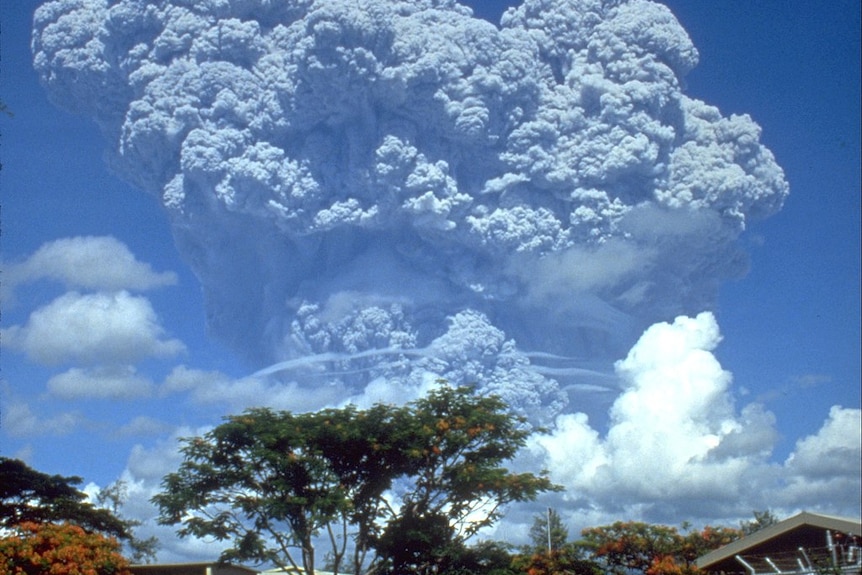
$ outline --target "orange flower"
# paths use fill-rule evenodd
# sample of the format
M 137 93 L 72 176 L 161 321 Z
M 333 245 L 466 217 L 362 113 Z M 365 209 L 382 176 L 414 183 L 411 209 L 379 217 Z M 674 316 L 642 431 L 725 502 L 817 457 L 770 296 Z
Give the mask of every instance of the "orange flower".
M 116 540 L 94 533 L 88 533 L 79 527 L 71 524 L 42 524 L 27 522 L 15 526 L 10 534 L 0 540 L 0 565 L 5 565 L 9 573 L 28 575 L 36 573 L 48 573 L 54 575 L 95 575 L 106 572 L 122 575 L 129 575 L 127 568 L 128 563 L 119 553 L 120 547 Z

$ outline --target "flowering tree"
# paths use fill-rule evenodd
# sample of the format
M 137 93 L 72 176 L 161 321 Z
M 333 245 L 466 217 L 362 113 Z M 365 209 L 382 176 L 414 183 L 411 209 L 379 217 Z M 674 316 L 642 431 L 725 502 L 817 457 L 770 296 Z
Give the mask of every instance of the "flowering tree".
M 121 517 L 119 511 L 126 494 L 125 482 L 119 481 L 101 490 L 96 498 L 96 505 L 89 501 L 87 495 L 76 487 L 83 482 L 82 478 L 74 476 L 49 475 L 33 469 L 20 460 L 0 457 L 0 527 L 10 528 L 22 523 L 69 523 L 77 525 L 89 532 L 97 532 L 109 537 L 114 537 L 127 545 L 133 560 L 141 562 L 155 558 L 157 543 L 155 538 L 141 539 L 136 537 L 134 530 L 141 522 Z
M 683 535 L 673 527 L 636 522 L 617 522 L 611 525 L 585 529 L 582 533 L 585 545 L 591 550 L 595 558 L 603 562 L 609 572 L 621 575 L 633 571 L 638 571 L 647 575 L 689 575 L 697 572 L 694 560 L 707 552 L 723 546 L 743 536 L 738 529 L 706 526 L 702 531 L 692 531 Z
M 604 573 L 596 562 L 581 557 L 579 549 L 571 545 L 565 545 L 558 549 L 554 549 L 550 553 L 546 551 L 520 555 L 515 557 L 512 562 L 512 570 L 516 573 L 530 575 L 600 575 Z
M 701 531 L 691 531 L 683 536 L 681 536 L 681 544 L 677 553 L 678 559 L 687 565 L 693 565 L 697 558 L 709 552 L 724 546 L 744 536 L 743 530 L 727 527 L 721 527 L 705 526 Z
M 4 574 L 15 575 L 129 575 L 127 560 L 119 553 L 120 545 L 115 539 L 106 537 L 97 533 L 89 533 L 78 526 L 66 523 L 60 524 L 25 522 L 12 527 L 0 541 L 0 568 Z

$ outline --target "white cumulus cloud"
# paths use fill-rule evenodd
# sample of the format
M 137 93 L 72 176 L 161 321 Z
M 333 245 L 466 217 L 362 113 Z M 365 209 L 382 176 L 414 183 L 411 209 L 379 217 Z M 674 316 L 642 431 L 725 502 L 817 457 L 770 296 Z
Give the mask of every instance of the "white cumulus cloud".
M 154 272 L 150 265 L 138 261 L 125 244 L 110 236 L 86 236 L 59 239 L 44 244 L 24 262 L 8 264 L 4 270 L 4 289 L 7 294 L 18 285 L 43 279 L 55 280 L 72 289 L 116 291 L 124 289 L 140 291 L 176 284 L 177 278 L 173 272 Z
M 823 426 L 815 433 L 797 441 L 794 452 L 789 456 L 784 465 L 787 484 L 781 495 L 784 505 L 793 505 L 799 508 L 831 511 L 835 505 L 844 502 L 849 508 L 858 510 L 862 505 L 862 421 L 862 409 L 833 406 Z
M 862 475 L 862 450 L 859 439 L 862 434 L 862 410 L 833 406 L 825 423 L 817 433 L 803 438 L 797 441 L 795 450 L 786 463 L 788 468 L 802 474 L 829 476 L 844 475 L 856 473 Z
M 715 318 L 709 312 L 693 317 L 680 316 L 672 323 L 658 323 L 647 329 L 625 358 L 616 363 L 616 370 L 624 389 L 609 410 L 610 420 L 607 432 L 602 434 L 591 426 L 585 413 L 567 414 L 559 417 L 555 428 L 549 435 L 536 437 L 534 444 L 543 451 L 554 477 L 579 496 L 595 497 L 598 502 L 615 500 L 617 504 L 632 505 L 647 501 L 653 506 L 688 500 L 711 501 L 729 501 L 738 497 L 751 470 L 751 461 L 763 461 L 764 439 L 768 445 L 775 437 L 772 418 L 755 408 L 746 408 L 739 414 L 735 409 L 730 388 L 732 377 L 720 365 L 713 353 L 721 338 Z M 750 441 L 739 439 L 750 435 L 756 438 Z
M 3 405 L 3 431 L 13 437 L 29 437 L 41 435 L 65 435 L 72 432 L 83 421 L 83 417 L 78 413 L 67 412 L 51 416 L 41 416 L 33 412 L 29 404 L 18 401 L 12 401 Z
M 76 292 L 69 292 L 33 312 L 25 325 L 10 327 L 2 330 L 4 345 L 27 354 L 34 361 L 48 365 L 54 365 L 72 361 L 96 364 L 126 364 L 148 357 L 171 357 L 186 349 L 180 340 L 164 338 L 165 333 L 149 301 L 145 298 L 121 291 L 114 293 L 83 294 Z

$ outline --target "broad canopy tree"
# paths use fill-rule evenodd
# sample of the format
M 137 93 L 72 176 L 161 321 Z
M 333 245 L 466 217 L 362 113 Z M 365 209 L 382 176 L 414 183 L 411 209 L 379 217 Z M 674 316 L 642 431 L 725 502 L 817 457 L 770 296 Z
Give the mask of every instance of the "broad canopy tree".
M 75 487 L 84 481 L 80 477 L 74 476 L 49 475 L 32 469 L 20 460 L 0 457 L 0 526 L 9 527 L 25 522 L 45 523 L 67 521 L 78 525 L 87 530 L 103 533 L 121 539 L 130 537 L 128 525 L 107 509 L 99 508 L 87 501 L 87 495 Z
M 141 522 L 120 517 L 119 510 L 125 496 L 125 482 L 119 481 L 101 490 L 96 499 L 98 506 L 89 501 L 87 495 L 76 487 L 84 481 L 78 476 L 49 475 L 33 469 L 20 460 L 0 457 L 0 527 L 11 528 L 24 523 L 33 524 L 62 524 L 66 523 L 80 527 L 89 533 L 98 533 L 120 541 L 128 546 L 132 559 L 136 561 L 147 561 L 154 558 L 157 545 L 155 538 L 139 539 L 134 531 Z
M 446 552 L 498 518 L 505 503 L 534 499 L 541 492 L 556 488 L 545 476 L 513 473 L 501 466 L 523 446 L 530 432 L 524 420 L 511 414 L 501 398 L 476 396 L 472 387 L 453 387 L 442 385 L 423 398 L 403 406 L 377 405 L 365 411 L 350 407 L 301 414 L 257 408 L 229 418 L 204 436 L 184 440 L 182 465 L 164 479 L 162 492 L 154 498 L 162 523 L 177 525 L 180 536 L 212 537 L 230 544 L 220 557 L 227 561 L 260 561 L 313 574 L 316 560 L 314 542 L 322 538 L 330 543 L 329 565 L 337 574 L 375 569 L 379 573 L 423 573 L 433 571 Z

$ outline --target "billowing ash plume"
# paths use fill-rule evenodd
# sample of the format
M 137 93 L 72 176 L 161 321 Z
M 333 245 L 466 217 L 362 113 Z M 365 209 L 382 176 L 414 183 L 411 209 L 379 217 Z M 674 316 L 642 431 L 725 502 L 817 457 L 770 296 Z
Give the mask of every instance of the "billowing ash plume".
M 280 376 L 315 385 L 336 383 L 356 392 L 379 377 L 417 383 L 430 372 L 457 382 L 471 379 L 507 396 L 524 409 L 552 415 L 565 405 L 561 384 L 602 384 L 584 368 L 622 356 L 647 323 L 710 308 L 720 282 L 743 273 L 747 261 L 735 242 L 749 219 L 768 216 L 780 208 L 789 188 L 771 153 L 759 143 L 760 128 L 747 116 L 723 117 L 717 109 L 683 94 L 684 77 L 697 63 L 697 51 L 668 8 L 643 0 L 530 0 L 505 14 L 499 27 L 473 17 L 470 10 L 450 0 L 51 0 L 36 11 L 33 40 L 35 66 L 56 104 L 92 116 L 107 136 L 112 167 L 137 186 L 159 197 L 171 219 L 179 249 L 204 284 L 210 329 L 259 365 L 285 361 Z

